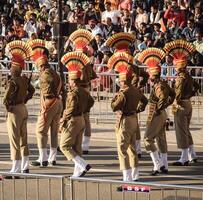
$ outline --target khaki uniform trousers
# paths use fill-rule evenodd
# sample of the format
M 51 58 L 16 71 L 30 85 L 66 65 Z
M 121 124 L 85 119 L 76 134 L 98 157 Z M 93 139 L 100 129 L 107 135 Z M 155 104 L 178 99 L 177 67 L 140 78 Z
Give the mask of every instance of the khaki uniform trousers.
M 7 123 L 8 133 L 10 145 L 11 156 L 11 160 L 21 160 L 21 156 L 27 156 L 29 155 L 29 151 L 27 141 L 27 124 L 28 112 L 26 107 L 25 104 L 17 104 L 19 105 L 12 106 L 12 111 L 8 113 Z
M 60 148 L 61 150 L 68 160 L 71 160 L 77 156 L 77 155 L 82 156 L 82 140 L 83 134 L 85 127 L 84 117 L 82 116 L 78 116 L 76 117 L 71 117 L 71 119 L 64 123 L 62 127 L 61 139 L 60 144 Z
M 151 122 L 147 125 L 146 130 L 144 137 L 144 142 L 146 150 L 147 151 L 155 152 L 157 149 L 155 144 L 155 140 L 156 138 L 157 145 L 160 153 L 167 153 L 167 145 L 165 129 L 165 122 L 167 118 L 167 115 L 165 110 L 163 111 L 162 111 L 160 115 L 156 116 L 153 117 Z
M 54 105 L 47 111 L 45 117 L 44 117 L 43 113 L 40 112 L 39 116 L 38 117 L 36 133 L 38 145 L 38 148 L 41 149 L 47 148 L 48 136 L 48 132 L 50 127 L 50 138 L 51 148 L 57 148 L 58 146 L 58 135 L 59 125 L 62 109 L 62 103 L 61 99 L 58 99 Z
M 189 148 L 190 145 L 193 145 L 193 140 L 189 127 L 192 115 L 192 106 L 190 101 L 189 100 L 187 101 L 182 101 L 181 103 L 181 107 L 179 108 L 178 109 L 174 116 L 175 128 L 176 133 L 177 143 L 178 148 L 183 149 Z
M 139 127 L 138 117 L 137 119 L 137 123 L 136 121 L 137 125 L 136 138 L 136 140 L 141 140 L 140 125 Z
M 136 138 L 137 124 L 137 114 L 130 116 L 122 116 L 120 120 L 120 122 L 117 126 L 116 131 L 117 144 L 117 148 L 120 166 L 120 170 L 124 170 L 137 167 L 138 163 L 138 160 L 135 145 Z
M 83 117 L 84 116 L 85 123 L 85 127 L 84 136 L 91 137 L 91 127 L 90 118 L 90 114 L 91 113 L 88 112 L 84 113 Z M 90 87 L 85 87 L 87 88 L 83 88 L 89 93 L 90 93 Z
M 84 115 L 85 127 L 84 136 L 91 137 L 91 127 L 90 120 L 89 116 L 90 118 L 90 113 L 88 112 L 89 113 L 84 113 L 83 117 Z

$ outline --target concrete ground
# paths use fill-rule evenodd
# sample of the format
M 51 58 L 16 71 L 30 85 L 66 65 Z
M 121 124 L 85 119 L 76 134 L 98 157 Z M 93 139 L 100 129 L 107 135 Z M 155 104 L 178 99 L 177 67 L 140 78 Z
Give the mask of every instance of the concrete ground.
M 109 184 L 99 184 L 91 182 L 87 184 L 76 180 L 73 185 L 74 190 L 73 199 L 89 199 L 87 200 L 96 199 L 164 199 L 202 199 L 203 195 L 203 133 L 203 124 L 192 124 L 191 129 L 198 158 L 198 163 L 194 163 L 189 166 L 179 167 L 172 166 L 171 163 L 179 158 L 180 152 L 176 146 L 176 140 L 174 130 L 172 127 L 170 131 L 167 131 L 167 137 L 169 153 L 169 174 L 165 175 L 159 175 L 155 177 L 149 176 L 152 169 L 152 162 L 148 154 L 144 151 L 143 142 L 142 147 L 143 152 L 142 157 L 139 163 L 140 167 L 140 182 L 148 183 L 165 184 L 180 185 L 187 186 L 202 187 L 202 191 L 192 191 L 189 194 L 187 190 L 174 190 L 168 189 L 163 192 L 163 191 L 153 187 L 150 193 L 124 193 L 116 191 L 116 183 L 109 187 Z M 98 179 L 122 180 L 122 174 L 119 168 L 116 149 L 116 142 L 114 130 L 114 124 L 92 124 L 92 137 L 90 150 L 89 154 L 84 156 L 84 159 L 93 166 L 90 172 L 84 177 Z M 21 199 L 60 199 L 61 192 L 60 189 L 60 179 L 41 179 L 27 178 L 29 179 L 9 180 L 0 180 L 0 200 Z M 57 163 L 57 166 L 45 168 L 30 167 L 30 173 L 38 174 L 71 176 L 73 169 L 73 163 L 69 161 L 59 152 Z M 0 119 L 0 171 L 7 171 L 11 168 L 10 153 L 6 126 L 5 117 L 1 116 Z M 35 130 L 36 118 L 33 117 L 28 120 L 28 136 L 30 151 L 30 160 L 35 160 L 38 156 L 38 150 L 36 144 Z M 70 199 L 70 184 L 67 178 L 67 185 L 65 189 L 66 199 Z M 144 126 L 141 130 L 143 139 L 144 130 Z M 177 198 L 175 198 L 175 192 L 176 192 Z M 95 192 L 99 190 L 99 194 Z M 192 198 L 188 198 L 190 194 Z

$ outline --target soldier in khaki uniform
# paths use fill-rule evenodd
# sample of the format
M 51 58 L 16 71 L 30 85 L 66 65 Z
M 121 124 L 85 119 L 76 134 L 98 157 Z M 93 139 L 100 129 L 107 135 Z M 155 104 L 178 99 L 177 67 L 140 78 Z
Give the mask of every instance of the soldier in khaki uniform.
M 115 52 L 125 52 L 129 57 L 130 53 L 130 46 L 135 39 L 135 35 L 134 35 L 130 33 L 121 33 L 123 32 L 115 34 L 109 38 L 108 39 L 106 43 L 106 45 L 112 48 L 113 49 L 115 49 Z M 135 65 L 133 63 L 133 58 L 134 57 L 130 56 L 128 61 L 131 66 L 133 72 L 132 79 L 132 85 L 137 88 L 140 89 L 145 86 L 146 82 L 147 83 L 149 76 L 145 71 L 139 68 Z M 141 138 L 139 124 L 137 120 L 137 124 L 138 123 L 136 134 L 136 140 L 135 144 L 137 153 L 138 154 L 138 158 L 141 158 L 141 152 L 142 154 L 141 147 Z
M 39 159 L 31 163 L 31 165 L 36 166 L 40 166 L 45 167 L 49 164 L 52 165 L 56 165 L 56 158 L 58 142 L 58 137 L 59 123 L 61 115 L 62 109 L 62 102 L 59 96 L 61 88 L 61 80 L 59 75 L 52 69 L 50 67 L 48 63 L 48 51 L 45 47 L 45 41 L 37 39 L 32 41 L 28 44 L 32 47 L 33 52 L 32 53 L 32 58 L 36 65 L 39 69 L 40 73 L 40 92 L 41 108 L 40 113 L 38 117 L 36 133 L 38 146 L 39 150 Z M 49 157 L 47 156 L 47 152 L 48 132 L 50 129 L 50 148 Z
M 174 101 L 175 94 L 170 88 L 165 81 L 161 80 L 160 77 L 161 68 L 159 65 L 162 59 L 164 58 L 165 54 L 162 50 L 155 48 L 149 48 L 140 53 L 138 60 L 147 65 L 150 78 L 151 82 L 153 83 L 153 87 L 149 99 L 149 112 L 147 122 L 147 126 L 146 131 L 144 137 L 144 142 L 146 150 L 150 153 L 154 166 L 152 173 L 152 175 L 157 175 L 160 170 L 163 174 L 168 172 L 167 151 L 167 144 L 165 130 L 165 123 L 167 116 L 165 109 Z M 155 145 L 155 138 L 157 143 L 160 154 L 160 158 L 157 149 Z
M 69 74 L 69 82 L 70 90 L 67 96 L 66 108 L 63 114 L 63 118 L 61 132 L 62 132 L 61 137 L 60 148 L 68 160 L 72 160 L 75 164 L 73 176 L 78 177 L 85 176 L 86 172 L 90 170 L 91 166 L 85 162 L 85 161 L 82 157 L 82 138 L 85 127 L 85 123 L 84 119 L 83 114 L 86 110 L 88 110 L 93 106 L 94 102 L 93 98 L 90 96 L 89 92 L 84 89 L 84 88 L 80 86 L 80 77 L 82 73 L 82 68 L 84 68 L 89 61 L 89 58 L 85 54 L 77 52 L 71 52 L 66 54 L 62 57 L 61 62 L 68 68 Z
M 93 50 L 90 45 L 91 41 L 93 41 L 94 37 L 90 31 L 83 29 L 79 29 L 72 33 L 69 38 L 71 42 L 72 42 L 74 46 L 74 50 L 77 52 L 81 52 L 85 54 L 89 57 L 94 58 L 92 55 L 93 54 Z M 91 82 L 91 80 L 93 80 L 98 77 L 93 69 L 93 64 L 91 64 L 91 60 L 82 70 L 82 73 L 80 79 L 80 86 L 84 88 L 86 91 L 90 92 Z M 85 110 L 85 113 L 83 113 L 84 118 L 85 122 L 85 130 L 84 132 L 82 144 L 83 154 L 88 154 L 89 150 L 90 141 L 91 135 L 91 131 L 90 114 L 90 110 Z
M 136 65 L 132 65 L 133 72 L 132 85 L 137 88 L 141 90 L 142 90 L 142 89 L 146 84 L 149 78 L 149 77 L 148 73 L 141 68 L 140 68 Z M 141 140 L 140 127 L 138 122 L 138 127 L 136 137 L 136 149 L 138 156 L 138 158 L 141 158 L 142 151 L 141 148 Z
M 122 59 L 122 53 L 118 53 L 111 58 L 108 63 L 108 68 L 115 68 L 115 71 L 119 72 L 119 81 L 121 86 L 120 90 L 112 100 L 111 104 L 112 110 L 118 114 L 118 120 L 116 126 L 117 149 L 119 158 L 120 168 L 123 172 L 123 181 L 130 181 L 134 180 L 135 181 L 139 179 L 138 160 L 135 146 L 137 126 L 138 126 L 137 119 L 137 110 L 144 110 L 147 104 L 147 98 L 136 88 L 131 85 L 132 75 L 132 70 L 129 64 Z M 137 106 L 140 102 L 140 107 Z
M 176 98 L 175 96 L 176 101 L 173 105 L 174 116 L 175 128 L 177 141 L 177 145 L 182 151 L 180 159 L 176 162 L 173 163 L 173 165 L 178 166 L 189 165 L 189 161 L 197 162 L 197 157 L 193 145 L 193 141 L 191 133 L 189 128 L 190 122 L 192 115 L 192 107 L 190 99 L 197 91 L 199 87 L 198 85 L 188 73 L 186 69 L 187 65 L 187 61 L 195 50 L 195 47 L 190 43 L 183 40 L 177 40 L 172 43 L 167 43 L 164 48 L 174 59 L 174 65 L 177 72 L 177 77 L 175 81 L 175 88 Z
M 29 151 L 27 141 L 27 123 L 28 113 L 25 103 L 30 99 L 31 99 L 35 91 L 29 80 L 26 76 L 22 76 L 21 73 L 25 65 L 24 60 L 31 56 L 31 50 L 28 45 L 21 41 L 13 41 L 8 44 L 7 47 L 12 58 L 11 67 L 11 77 L 8 83 L 4 97 L 3 103 L 6 107 L 8 114 L 7 121 L 7 125 L 10 145 L 11 155 L 11 160 L 13 161 L 12 168 L 10 172 L 15 173 L 23 172 L 24 173 L 29 173 Z M 5 177 L 8 178 L 13 178 L 11 177 Z

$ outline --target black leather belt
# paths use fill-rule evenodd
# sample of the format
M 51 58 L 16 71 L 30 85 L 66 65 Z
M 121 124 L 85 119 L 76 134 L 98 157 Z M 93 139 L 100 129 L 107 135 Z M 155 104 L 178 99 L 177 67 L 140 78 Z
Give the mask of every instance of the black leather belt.
M 136 112 L 132 112 L 134 113 L 124 113 L 121 115 L 126 116 L 131 116 L 136 114 Z
M 82 116 L 82 113 L 79 113 L 74 115 L 72 116 L 74 117 Z

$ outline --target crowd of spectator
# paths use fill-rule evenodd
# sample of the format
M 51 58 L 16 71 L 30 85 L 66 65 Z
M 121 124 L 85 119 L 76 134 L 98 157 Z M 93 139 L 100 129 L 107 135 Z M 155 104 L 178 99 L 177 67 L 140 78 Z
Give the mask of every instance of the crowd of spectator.
M 89 29 L 95 37 L 94 46 L 94 61 L 97 63 L 106 63 L 112 52 L 105 46 L 105 42 L 109 37 L 118 32 L 127 32 L 135 35 L 136 39 L 131 47 L 131 53 L 135 56 L 141 51 L 149 47 L 156 47 L 161 48 L 168 42 L 172 40 L 181 38 L 193 43 L 196 47 L 196 51 L 191 61 L 190 65 L 202 65 L 203 61 L 203 2 L 202 0 L 110 0 L 92 0 L 88 1 L 74 0 L 62 0 L 62 18 L 63 22 L 77 23 L 77 27 Z M 48 46 L 50 53 L 50 61 L 57 61 L 57 37 L 54 37 L 54 33 L 53 24 L 59 20 L 58 5 L 57 0 L 1 0 L 0 15 L 0 60 L 6 59 L 5 51 L 5 47 L 8 42 L 18 39 L 26 41 L 38 38 L 49 41 Z M 171 58 L 168 56 L 163 66 L 172 65 Z M 65 51 L 71 48 L 66 46 Z M 68 35 L 65 39 L 67 41 Z

